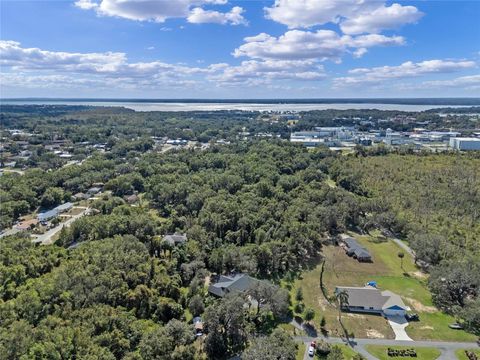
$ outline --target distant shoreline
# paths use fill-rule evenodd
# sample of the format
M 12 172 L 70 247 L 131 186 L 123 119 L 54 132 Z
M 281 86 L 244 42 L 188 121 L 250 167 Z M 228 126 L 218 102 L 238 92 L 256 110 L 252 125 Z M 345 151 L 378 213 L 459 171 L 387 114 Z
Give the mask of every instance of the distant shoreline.
M 0 103 L 20 103 L 24 102 L 41 103 L 61 103 L 65 102 L 80 103 L 84 102 L 93 103 L 160 103 L 215 104 L 215 103 L 222 104 L 392 104 L 415 105 L 430 105 L 453 106 L 480 106 L 480 98 L 316 98 L 294 99 L 194 99 L 190 98 L 180 99 L 161 99 L 139 98 L 5 98 L 0 100 Z
M 362 110 L 369 109 L 376 110 L 417 112 L 441 108 L 459 108 L 480 106 L 480 99 L 476 102 L 472 99 L 451 99 L 447 101 L 443 99 L 431 99 L 427 102 L 420 99 L 342 99 L 337 102 L 332 99 L 276 100 L 195 100 L 191 99 L 179 100 L 167 99 L 169 100 L 125 99 L 1 99 L 0 105 L 53 105 L 121 107 L 141 112 L 150 112 L 154 111 L 171 112 L 210 111 L 223 111 L 296 112 L 322 110 Z

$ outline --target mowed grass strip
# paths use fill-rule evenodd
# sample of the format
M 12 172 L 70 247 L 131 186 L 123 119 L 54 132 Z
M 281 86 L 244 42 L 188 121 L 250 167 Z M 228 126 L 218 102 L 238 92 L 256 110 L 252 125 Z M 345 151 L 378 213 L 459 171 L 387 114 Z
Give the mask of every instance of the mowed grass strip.
M 302 342 L 298 342 L 297 345 L 297 347 L 296 360 L 303 360 L 304 358 L 305 353 L 306 349 L 306 344 Z
M 465 351 L 469 351 L 474 353 L 476 356 L 480 358 L 480 349 L 460 349 L 455 352 L 455 353 L 458 359 L 459 360 L 469 360 L 465 352 Z
M 380 360 L 391 360 L 392 358 L 387 355 L 388 348 L 399 350 L 413 349 L 416 351 L 417 355 L 416 359 L 423 360 L 435 360 L 441 355 L 441 351 L 437 349 L 433 348 L 424 347 L 402 346 L 389 346 L 369 345 L 364 346 L 368 352 Z M 398 359 L 402 359 L 401 357 L 397 357 Z

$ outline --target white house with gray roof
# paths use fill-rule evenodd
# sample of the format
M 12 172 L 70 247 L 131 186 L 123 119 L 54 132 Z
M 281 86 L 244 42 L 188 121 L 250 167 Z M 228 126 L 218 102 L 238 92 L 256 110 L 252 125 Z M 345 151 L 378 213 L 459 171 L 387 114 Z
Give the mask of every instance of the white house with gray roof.
M 335 293 L 344 292 L 348 294 L 348 303 L 341 309 L 353 312 L 358 312 L 373 313 L 388 316 L 405 316 L 408 309 L 399 295 L 387 290 L 383 291 L 372 286 L 358 287 L 349 287 L 337 286 L 335 292 Z

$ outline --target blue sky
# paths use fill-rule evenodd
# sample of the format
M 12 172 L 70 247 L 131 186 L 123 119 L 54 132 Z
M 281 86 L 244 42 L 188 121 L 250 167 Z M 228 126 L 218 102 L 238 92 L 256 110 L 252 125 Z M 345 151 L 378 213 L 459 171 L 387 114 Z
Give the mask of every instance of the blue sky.
M 1 0 L 0 60 L 1 68 L 1 97 L 127 97 L 172 98 L 262 98 L 352 97 L 424 97 L 480 96 L 480 1 L 426 1 L 298 0 L 254 1 L 202 0 L 125 0 L 29 1 Z

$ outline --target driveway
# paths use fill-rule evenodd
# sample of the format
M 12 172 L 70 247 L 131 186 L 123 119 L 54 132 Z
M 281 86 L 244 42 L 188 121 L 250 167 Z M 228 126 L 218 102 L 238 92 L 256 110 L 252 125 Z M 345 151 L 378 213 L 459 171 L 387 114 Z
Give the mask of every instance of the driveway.
M 49 230 L 45 234 L 39 235 L 32 241 L 35 243 L 40 243 L 43 245 L 48 245 L 53 243 L 53 239 L 55 235 L 59 232 L 60 232 L 63 227 L 68 227 L 76 220 L 88 213 L 91 210 L 88 208 L 84 208 L 84 210 L 80 213 L 71 217 L 71 218 L 60 224 L 54 228 Z
M 395 334 L 395 340 L 412 341 L 413 341 L 407 334 L 405 330 L 405 329 L 408 325 L 408 321 L 406 320 L 404 316 L 387 316 L 387 319 L 391 327 Z

